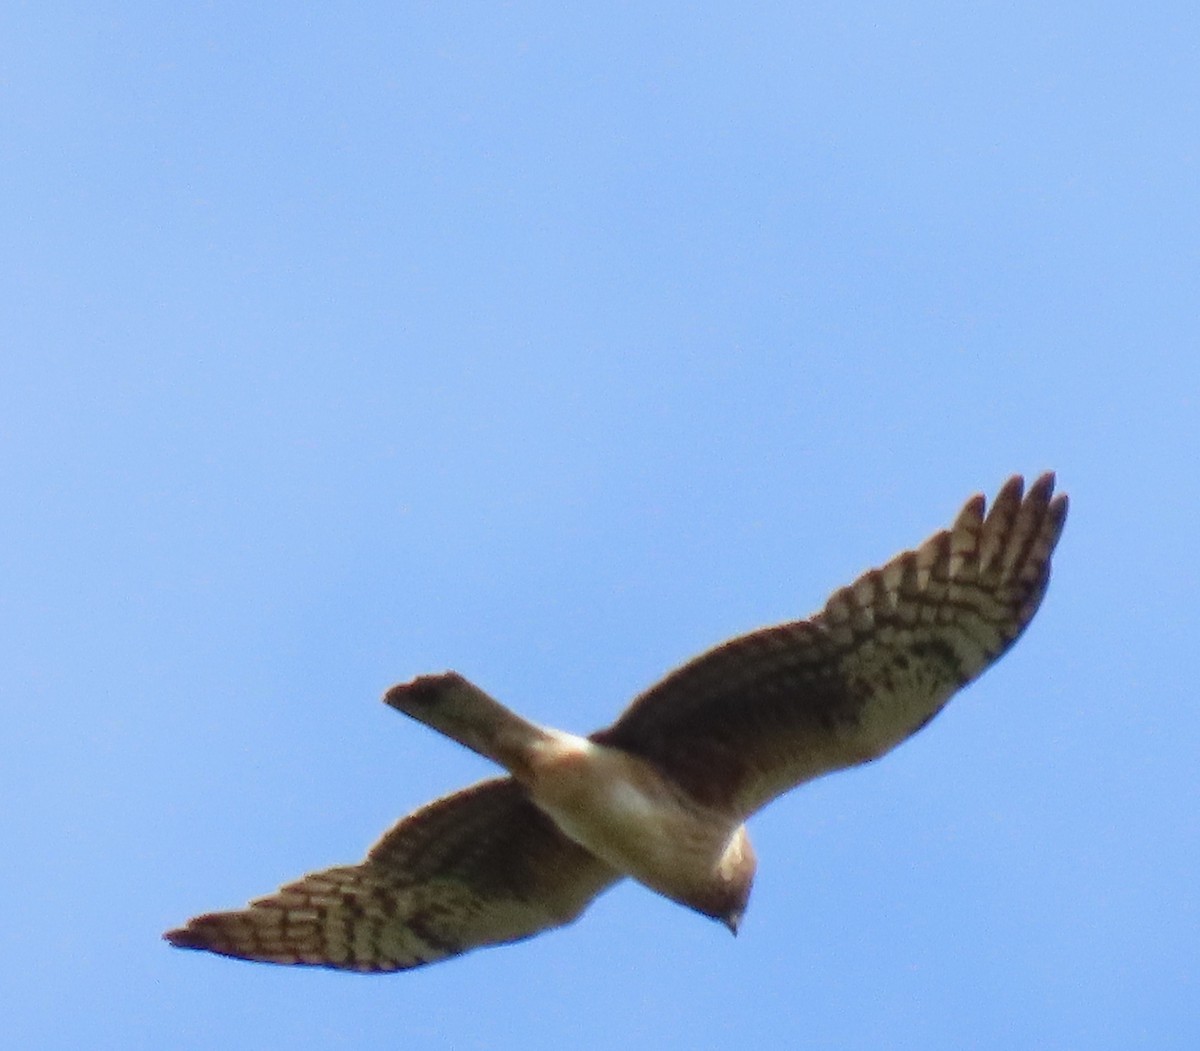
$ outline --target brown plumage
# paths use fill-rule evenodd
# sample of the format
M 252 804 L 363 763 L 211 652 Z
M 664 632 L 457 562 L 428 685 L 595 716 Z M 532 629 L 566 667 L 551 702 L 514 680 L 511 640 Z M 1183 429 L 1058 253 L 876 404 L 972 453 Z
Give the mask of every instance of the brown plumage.
M 818 615 L 737 637 L 688 663 L 636 699 L 612 726 L 584 738 L 530 724 L 455 673 L 420 678 L 389 690 L 385 702 L 499 763 L 511 773 L 437 800 L 401 820 L 360 863 L 311 874 L 238 911 L 202 915 L 164 936 L 174 945 L 254 960 L 371 971 L 403 970 L 487 945 L 517 940 L 574 920 L 595 896 L 625 875 L 736 930 L 749 896 L 756 864 L 743 821 L 782 792 L 822 774 L 877 758 L 927 724 L 957 690 L 980 674 L 1015 642 L 1039 607 L 1068 506 L 1065 495 L 1053 496 L 1053 474 L 1044 474 L 1025 493 L 1019 476 L 1005 482 L 987 515 L 982 495 L 969 499 L 952 526 L 835 593 Z

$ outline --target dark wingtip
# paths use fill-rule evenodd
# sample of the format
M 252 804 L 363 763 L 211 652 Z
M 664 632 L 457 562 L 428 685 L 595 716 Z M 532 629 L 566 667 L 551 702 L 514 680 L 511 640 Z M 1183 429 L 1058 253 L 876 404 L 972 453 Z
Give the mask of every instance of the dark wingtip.
M 1055 494 L 1056 476 L 1055 471 L 1045 471 L 1036 478 L 1029 488 L 1025 499 L 1043 505 L 1050 520 L 1054 525 L 1056 535 L 1061 532 L 1069 507 L 1069 500 L 1067 494 L 1062 492 Z
M 1047 495 L 1052 492 L 1056 482 L 1056 472 L 1052 470 L 1047 470 L 1038 475 L 1030 487 L 1030 492 L 1045 490 Z
M 1060 493 L 1050 502 L 1050 510 L 1060 524 L 1066 519 L 1069 508 L 1069 499 L 1067 493 Z
M 1005 499 L 1009 499 L 1019 503 L 1024 493 L 1025 487 L 1025 480 L 1022 474 L 1014 474 L 1004 482 L 993 501 L 993 505 Z
M 174 947 L 185 949 L 203 949 L 207 947 L 202 940 L 198 938 L 193 929 L 188 927 L 169 930 L 162 935 L 163 939 Z

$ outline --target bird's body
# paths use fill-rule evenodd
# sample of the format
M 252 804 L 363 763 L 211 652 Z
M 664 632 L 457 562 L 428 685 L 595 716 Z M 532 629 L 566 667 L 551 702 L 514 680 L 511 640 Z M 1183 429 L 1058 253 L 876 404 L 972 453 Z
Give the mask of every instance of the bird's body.
M 595 896 L 625 875 L 735 930 L 749 899 L 756 863 L 744 822 L 757 810 L 790 788 L 825 773 L 875 759 L 926 725 L 953 695 L 1010 647 L 1035 614 L 1048 582 L 1051 555 L 1066 519 L 1066 496 L 1051 497 L 1054 476 L 1046 474 L 1025 492 L 1020 477 L 1005 483 L 987 515 L 981 495 L 969 500 L 951 527 L 835 593 L 816 616 L 738 637 L 698 657 L 637 698 L 613 725 L 586 738 L 529 723 L 456 673 L 422 677 L 388 690 L 385 702 L 505 767 L 510 776 L 475 785 L 423 807 L 404 819 L 372 849 L 363 863 L 313 873 L 240 911 L 202 915 L 165 936 L 174 944 L 248 959 L 373 971 L 401 970 L 484 946 L 524 938 L 575 919 Z
M 735 927 L 746 902 L 755 868 L 741 817 L 733 808 L 716 809 L 696 801 L 653 764 L 621 748 L 527 722 L 461 676 L 447 673 L 422 677 L 388 691 L 385 702 L 508 769 L 526 791 L 531 802 L 550 818 L 564 835 L 622 875 L 627 875 L 672 899 Z
M 736 813 L 715 810 L 694 801 L 650 764 L 621 750 L 565 734 L 564 739 L 547 755 L 545 763 L 536 763 L 534 777 L 526 785 L 533 803 L 550 817 L 565 835 L 614 868 L 669 898 L 726 923 L 735 931 L 747 901 L 754 872 L 754 858 L 744 826 Z

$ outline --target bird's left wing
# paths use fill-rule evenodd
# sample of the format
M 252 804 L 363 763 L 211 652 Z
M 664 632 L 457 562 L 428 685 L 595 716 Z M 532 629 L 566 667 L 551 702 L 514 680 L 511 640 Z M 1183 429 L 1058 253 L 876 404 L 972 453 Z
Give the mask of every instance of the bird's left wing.
M 1051 554 L 1060 536 L 1067 510 L 1066 496 L 1052 497 L 1054 475 L 1046 473 L 1025 492 L 1022 478 L 1014 477 L 1002 487 L 986 516 L 983 496 L 971 498 L 950 527 L 835 593 L 820 614 L 739 637 L 696 658 L 641 695 L 612 726 L 591 736 L 598 742 L 622 748 L 651 761 L 703 804 L 748 815 L 789 788 L 827 772 L 876 758 L 924 726 L 959 688 L 979 675 L 1012 645 L 1036 613 L 1048 583 Z
M 164 936 L 174 945 L 263 962 L 312 965 L 363 972 L 400 971 L 462 953 L 476 947 L 520 940 L 574 920 L 595 897 L 620 877 L 608 866 L 562 834 L 548 817 L 532 804 L 519 784 L 507 777 L 482 782 L 422 807 L 399 822 L 375 845 L 360 865 L 336 867 L 307 875 L 241 910 L 202 915 Z

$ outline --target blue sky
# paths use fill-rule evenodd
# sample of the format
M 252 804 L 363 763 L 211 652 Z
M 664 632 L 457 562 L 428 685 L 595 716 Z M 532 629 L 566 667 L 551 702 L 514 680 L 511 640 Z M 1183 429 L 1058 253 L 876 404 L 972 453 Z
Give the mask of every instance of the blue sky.
M 1200 126 L 1195 5 L 838 4 L 11 4 L 0 15 L 4 308 L 0 317 L 0 689 L 7 720 L 0 747 L 5 1026 L 11 1047 L 336 1048 L 1184 1048 L 1200 1037 L 1200 727 L 1193 670 L 1200 500 Z M 195 912 L 236 906 L 307 870 L 355 860 L 397 816 L 490 771 L 485 764 L 379 704 L 384 687 L 422 672 L 454 667 L 533 718 L 587 732 L 679 661 L 732 634 L 813 612 L 832 589 L 945 524 L 968 494 L 1050 466 L 1074 502 L 1046 604 L 1021 644 L 922 734 L 879 763 L 803 787 L 753 821 L 761 873 L 739 938 L 631 884 L 610 891 L 571 929 L 386 979 L 257 966 L 168 949 L 158 935 Z

